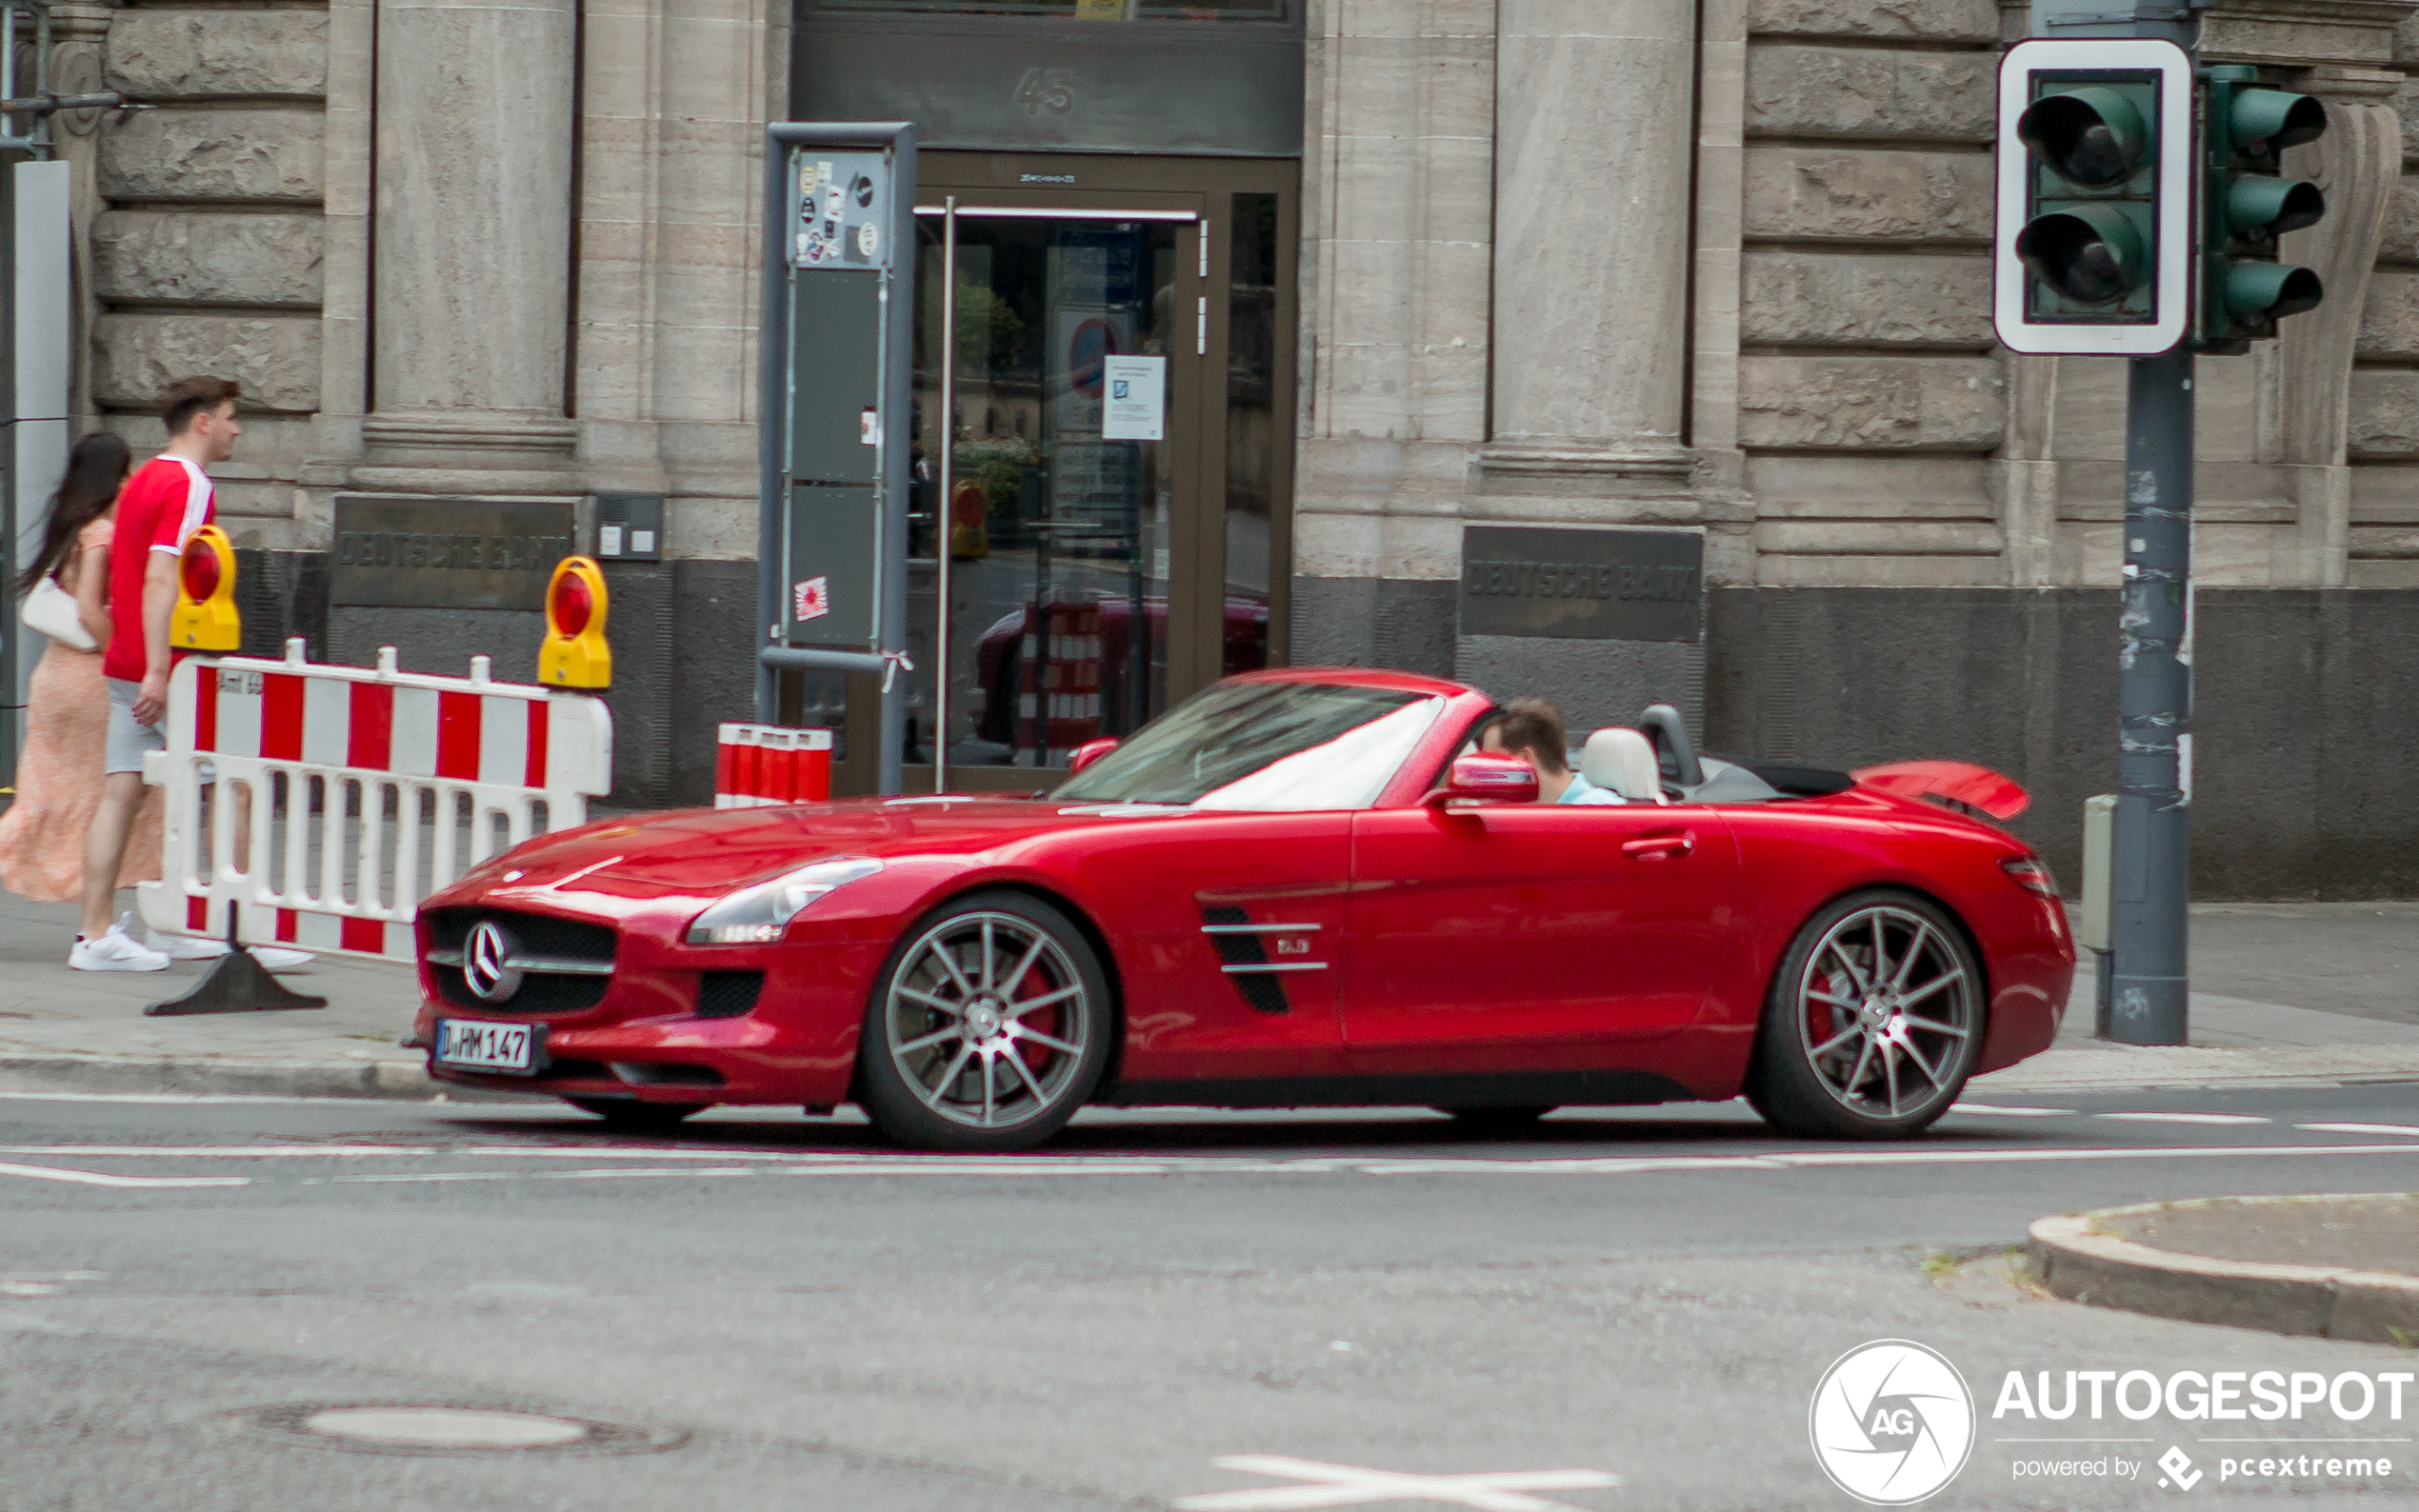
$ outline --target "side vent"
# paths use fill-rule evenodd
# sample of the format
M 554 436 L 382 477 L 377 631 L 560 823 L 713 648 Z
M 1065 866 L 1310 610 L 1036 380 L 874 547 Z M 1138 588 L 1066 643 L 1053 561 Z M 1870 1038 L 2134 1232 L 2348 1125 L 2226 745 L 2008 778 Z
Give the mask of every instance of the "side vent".
M 1228 973 L 1228 978 L 1250 1008 L 1261 1013 L 1279 1016 L 1289 1013 L 1289 1005 L 1278 977 L 1254 971 L 1250 973 Z M 1269 962 L 1262 937 L 1249 933 L 1210 933 L 1210 938 L 1223 965 L 1268 965 Z M 1204 906 L 1202 916 L 1205 925 L 1242 925 L 1249 922 L 1247 910 L 1236 905 Z

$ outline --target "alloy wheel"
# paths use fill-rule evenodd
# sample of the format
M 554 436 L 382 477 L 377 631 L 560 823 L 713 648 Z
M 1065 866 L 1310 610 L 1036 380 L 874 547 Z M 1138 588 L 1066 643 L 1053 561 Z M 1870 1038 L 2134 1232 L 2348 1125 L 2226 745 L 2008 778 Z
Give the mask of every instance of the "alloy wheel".
M 1831 925 L 1813 948 L 1797 985 L 1799 1044 L 1817 1080 L 1834 1102 L 1862 1117 L 1896 1120 L 1926 1110 L 1953 1092 L 1978 1023 L 1977 985 L 1960 952 L 1933 922 L 1903 906 L 1877 905 L 1853 911 Z
M 959 914 L 939 923 L 911 944 L 890 981 L 883 1015 L 889 1053 L 908 1090 L 942 1119 L 975 1129 L 1010 1129 L 1042 1117 L 1059 1104 L 1077 1076 L 1095 1021 L 1090 993 L 1070 953 L 1045 928 L 1015 913 L 987 910 Z

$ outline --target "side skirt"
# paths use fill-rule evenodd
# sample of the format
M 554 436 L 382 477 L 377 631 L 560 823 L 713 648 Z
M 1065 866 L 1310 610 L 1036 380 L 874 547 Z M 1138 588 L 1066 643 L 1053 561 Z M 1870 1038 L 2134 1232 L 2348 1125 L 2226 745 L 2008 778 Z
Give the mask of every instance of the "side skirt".
M 1444 1107 L 1637 1105 L 1700 1100 L 1686 1087 L 1665 1076 L 1646 1071 L 1585 1070 L 1129 1082 L 1102 1089 L 1093 1102 L 1117 1106 L 1181 1105 L 1252 1108 L 1419 1105 Z

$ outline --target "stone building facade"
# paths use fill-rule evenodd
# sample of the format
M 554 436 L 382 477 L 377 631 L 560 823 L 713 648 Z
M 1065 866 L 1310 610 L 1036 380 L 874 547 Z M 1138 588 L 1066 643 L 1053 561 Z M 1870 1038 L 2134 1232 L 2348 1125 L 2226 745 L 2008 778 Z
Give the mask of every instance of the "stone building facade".
M 1469 676 L 1501 694 L 1542 688 L 1591 722 L 1629 716 L 1643 694 L 1681 702 L 1713 746 L 1842 766 L 1903 755 L 1960 756 L 2010 770 L 2036 794 L 2022 828 L 2071 874 L 2083 796 L 2113 786 L 2123 369 L 2109 360 L 2016 358 L 1994 346 L 1989 316 L 1992 102 L 1998 50 L 2032 27 L 2026 6 L 1988 0 L 1305 0 L 1259 5 L 1297 30 L 1303 79 L 1289 497 L 1289 660 L 1383 664 Z M 710 787 L 710 722 L 747 709 L 756 511 L 759 190 L 764 123 L 839 114 L 800 87 L 791 10 L 774 0 L 366 0 L 268 3 L 55 6 L 62 77 L 83 70 L 151 109 L 70 124 L 63 151 L 79 167 L 80 412 L 148 442 L 151 394 L 183 370 L 228 370 L 252 397 L 246 443 L 221 491 L 245 563 L 254 638 L 306 632 L 316 654 L 363 661 L 382 640 L 446 670 L 473 648 L 526 662 L 538 631 L 526 612 L 330 607 L 325 556 L 338 494 L 586 502 L 610 489 L 665 495 L 670 561 L 614 568 L 622 796 L 636 804 L 692 799 Z M 2419 709 L 2419 178 L 2415 0 L 2223 0 L 2204 12 L 2204 59 L 2256 63 L 2327 101 L 2330 129 L 2297 167 L 2327 189 L 2329 216 L 2288 252 L 2325 276 L 2328 301 L 2250 356 L 2200 364 L 2195 878 L 2211 896 L 2372 896 L 2419 889 L 2419 806 L 2397 752 Z M 1456 604 L 1468 528 L 1493 526 L 1651 527 L 1703 537 L 1704 636 L 1686 644 L 1466 635 Z M 1001 8 L 1110 24 L 1095 0 Z

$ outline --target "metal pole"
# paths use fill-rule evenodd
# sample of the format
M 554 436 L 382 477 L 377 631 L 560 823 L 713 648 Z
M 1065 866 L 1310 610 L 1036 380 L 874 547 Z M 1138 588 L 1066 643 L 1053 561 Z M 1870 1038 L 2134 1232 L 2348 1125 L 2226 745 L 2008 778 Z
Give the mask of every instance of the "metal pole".
M 2181 1045 L 2188 1040 L 2189 753 L 2191 689 L 2188 634 L 2194 444 L 2193 352 L 2181 346 L 2167 354 L 2130 360 L 2120 648 L 2120 745 L 2114 838 L 2113 973 L 2109 1038 L 2133 1044 Z
M 906 648 L 911 420 L 916 157 L 916 133 L 912 124 L 900 124 L 890 141 L 892 224 L 889 232 L 893 254 L 881 285 L 886 336 L 882 348 L 879 493 L 884 547 L 881 567 L 880 649 L 894 656 Z M 901 794 L 905 733 L 906 688 L 902 672 L 895 668 L 885 676 L 881 706 L 878 792 L 885 797 Z
M 787 184 L 790 167 L 790 143 L 777 125 L 769 129 L 765 151 L 765 240 L 762 256 L 760 306 L 758 585 L 755 631 L 754 703 L 756 723 L 770 725 L 777 722 L 776 673 L 762 654 L 782 645 L 787 510 L 786 439 L 789 428 L 789 348 L 792 325 L 789 299 L 790 269 Z
M 933 789 L 936 794 L 947 791 L 946 769 L 950 659 L 953 513 L 954 382 L 954 279 L 956 195 L 944 198 L 941 324 L 938 500 L 934 508 L 938 603 L 933 660 Z

